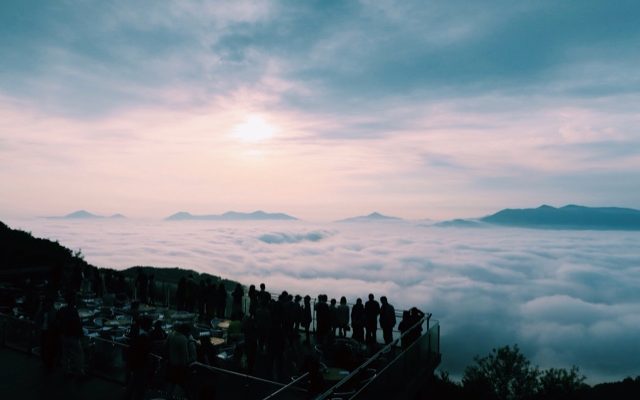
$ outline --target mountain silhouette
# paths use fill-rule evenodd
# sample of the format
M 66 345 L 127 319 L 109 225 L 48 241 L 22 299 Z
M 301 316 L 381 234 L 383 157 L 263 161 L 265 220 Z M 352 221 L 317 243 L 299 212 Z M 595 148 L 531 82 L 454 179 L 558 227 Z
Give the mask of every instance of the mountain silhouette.
M 547 205 L 532 209 L 505 209 L 480 219 L 481 221 L 493 224 L 510 226 L 555 229 L 583 229 L 606 230 L 640 230 L 640 210 L 614 207 L 588 207 L 576 205 L 569 205 L 558 208 Z
M 361 222 L 382 221 L 402 221 L 402 219 L 397 217 L 389 216 L 384 215 L 377 212 L 371 212 L 373 213 L 363 216 L 359 216 L 343 219 L 336 222 Z
M 184 211 L 178 212 L 164 219 L 166 220 L 216 220 L 220 221 L 265 220 L 298 220 L 294 217 L 283 213 L 269 213 L 260 210 L 249 213 L 230 211 L 217 215 L 194 215 Z
M 450 220 L 439 222 L 433 225 L 438 227 L 453 228 L 457 227 L 462 228 L 480 228 L 488 226 L 486 223 L 483 223 L 476 220 L 468 219 L 453 219 L 455 220 Z
M 79 210 L 63 216 L 58 216 L 48 217 L 46 218 L 53 219 L 102 219 L 106 218 L 113 219 L 125 219 L 126 217 L 121 214 L 114 214 L 108 217 L 103 216 L 91 213 L 85 210 Z

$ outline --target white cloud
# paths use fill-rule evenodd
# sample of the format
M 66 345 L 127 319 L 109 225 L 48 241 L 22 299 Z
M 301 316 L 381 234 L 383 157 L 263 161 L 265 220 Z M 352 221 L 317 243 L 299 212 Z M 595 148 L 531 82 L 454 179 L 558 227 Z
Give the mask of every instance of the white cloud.
M 441 321 L 443 362 L 442 367 L 459 376 L 475 355 L 486 355 L 492 347 L 518 343 L 532 362 L 543 367 L 569 367 L 577 364 L 592 382 L 640 374 L 636 360 L 640 358 L 637 338 L 640 333 L 640 251 L 639 232 L 547 231 L 512 229 L 444 229 L 420 227 L 409 224 L 315 224 L 299 221 L 285 222 L 227 223 L 200 221 L 184 222 L 104 221 L 84 222 L 43 220 L 9 221 L 11 227 L 23 227 L 36 235 L 54 238 L 72 249 L 81 248 L 88 261 L 100 266 L 122 268 L 134 265 L 178 266 L 236 279 L 246 284 L 265 282 L 272 291 L 287 290 L 294 293 L 307 294 L 327 293 L 331 297 L 347 296 L 350 301 L 368 294 L 386 295 L 398 309 L 417 305 Z

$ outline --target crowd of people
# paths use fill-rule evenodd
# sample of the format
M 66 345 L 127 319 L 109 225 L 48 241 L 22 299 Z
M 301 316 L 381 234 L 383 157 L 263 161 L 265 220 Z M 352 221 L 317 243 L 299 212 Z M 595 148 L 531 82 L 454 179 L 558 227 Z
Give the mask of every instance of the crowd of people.
M 180 279 L 175 290 L 175 306 L 177 310 L 194 313 L 200 321 L 207 323 L 213 319 L 229 319 L 226 344 L 237 344 L 235 356 L 243 360 L 242 367 L 249 375 L 255 372 L 256 360 L 261 356 L 274 379 L 282 378 L 285 354 L 296 346 L 319 347 L 328 346 L 339 338 L 351 339 L 371 348 L 376 348 L 378 325 L 385 345 L 393 342 L 393 331 L 397 324 L 395 310 L 384 295 L 378 300 L 370 293 L 365 303 L 359 297 L 351 307 L 344 296 L 337 300 L 321 293 L 314 302 L 310 296 L 293 295 L 285 291 L 274 297 L 268 292 L 264 283 L 257 288 L 251 284 L 246 294 L 242 285 L 236 284 L 230 292 L 224 282 L 214 282 L 208 277 L 197 282 L 191 274 Z M 139 312 L 139 304 L 153 304 L 157 302 L 154 278 L 141 271 L 136 278 L 128 282 L 120 274 L 93 275 L 87 290 L 103 296 L 105 305 L 115 293 L 125 293 L 137 298 L 129 303 L 133 323 L 127 334 L 129 347 L 125 357 L 128 371 L 127 398 L 138 399 L 143 398 L 152 367 L 149 363 L 153 352 L 166 360 L 166 377 L 170 387 L 186 386 L 189 368 L 195 361 L 210 365 L 217 365 L 216 349 L 207 336 L 200 337 L 191 323 L 176 323 L 170 332 L 163 331 L 163 321 L 155 321 L 149 316 Z M 81 343 L 83 332 L 76 301 L 77 291 L 66 290 L 66 306 L 56 311 L 50 296 L 45 297 L 36 316 L 36 322 L 42 333 L 41 354 L 45 366 L 51 370 L 59 358 L 68 376 L 85 377 L 83 351 Z M 403 334 L 413 328 L 412 332 L 404 335 L 401 344 L 404 348 L 421 336 L 422 329 L 418 323 L 425 315 L 416 308 L 404 312 L 397 329 Z M 72 286 L 81 288 L 85 279 L 78 279 Z

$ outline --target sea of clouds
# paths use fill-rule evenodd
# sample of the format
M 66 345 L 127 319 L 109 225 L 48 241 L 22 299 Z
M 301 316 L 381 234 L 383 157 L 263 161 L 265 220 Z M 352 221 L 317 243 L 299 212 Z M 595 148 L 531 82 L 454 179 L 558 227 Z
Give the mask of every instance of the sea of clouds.
M 640 373 L 640 232 L 536 230 L 505 228 L 474 229 L 429 227 L 406 222 L 317 224 L 299 221 L 275 222 L 162 221 L 108 220 L 75 221 L 38 219 L 7 221 L 11 227 L 31 231 L 35 236 L 51 238 L 74 250 L 81 249 L 87 261 L 97 266 L 121 269 L 135 265 L 178 266 L 238 280 L 245 284 L 265 282 L 272 292 L 283 290 L 303 294 L 327 293 L 331 297 L 347 296 L 350 301 L 368 294 L 385 295 L 398 309 L 416 305 L 441 322 L 442 368 L 458 378 L 476 355 L 485 355 L 494 347 L 517 343 L 533 363 L 543 368 L 579 366 L 590 382 L 617 380 Z

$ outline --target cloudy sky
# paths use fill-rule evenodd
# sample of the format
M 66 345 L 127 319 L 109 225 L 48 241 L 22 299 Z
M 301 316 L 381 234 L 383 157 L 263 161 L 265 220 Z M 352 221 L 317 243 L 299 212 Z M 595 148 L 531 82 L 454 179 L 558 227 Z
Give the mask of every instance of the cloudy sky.
M 227 2 L 163 1 L 54 1 L 3 0 L 0 5 L 0 217 L 61 214 L 82 208 L 105 214 L 118 212 L 139 217 L 162 217 L 179 210 L 204 213 L 262 209 L 287 212 L 311 220 L 330 220 L 375 210 L 408 218 L 439 218 L 477 216 L 510 206 L 562 205 L 567 203 L 640 207 L 640 68 L 640 4 L 636 1 L 481 1 L 231 1 Z

